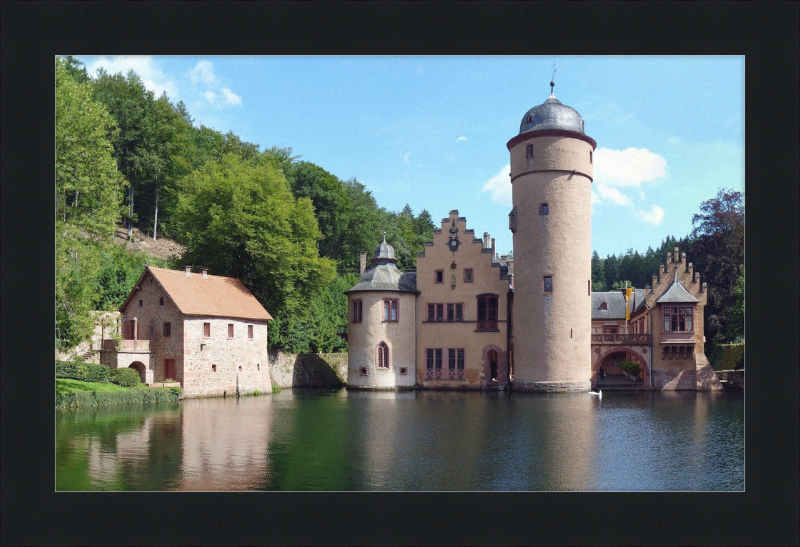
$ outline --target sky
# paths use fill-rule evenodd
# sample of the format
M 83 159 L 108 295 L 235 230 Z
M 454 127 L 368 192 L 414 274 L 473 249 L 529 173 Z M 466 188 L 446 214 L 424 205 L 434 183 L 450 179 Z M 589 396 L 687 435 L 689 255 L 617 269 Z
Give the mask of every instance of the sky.
M 692 229 L 691 219 L 703 201 L 713 198 L 721 187 L 744 191 L 744 56 L 692 56 L 679 57 L 631 56 L 130 56 L 76 55 L 93 77 L 100 66 L 110 73 L 135 71 L 157 96 L 165 91 L 173 104 L 183 100 L 196 126 L 205 125 L 225 133 L 230 131 L 262 148 L 290 147 L 295 154 L 345 180 L 355 178 L 371 191 L 379 206 L 398 212 L 408 203 L 416 215 L 425 208 L 437 224 L 455 208 L 479 238 L 486 231 L 496 238 L 498 254 L 512 250 L 512 235 L 507 226 L 512 201 L 507 142 L 519 132 L 520 122 L 529 109 L 546 101 L 554 75 L 556 98 L 576 109 L 585 121 L 585 133 L 597 142 L 592 187 L 592 248 L 602 257 L 658 247 L 666 236 L 685 237 Z M 383 235 L 375 234 L 376 246 Z

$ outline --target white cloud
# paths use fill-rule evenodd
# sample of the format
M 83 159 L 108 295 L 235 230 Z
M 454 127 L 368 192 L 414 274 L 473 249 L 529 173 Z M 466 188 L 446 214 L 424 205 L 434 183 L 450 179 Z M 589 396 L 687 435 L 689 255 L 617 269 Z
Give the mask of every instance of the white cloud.
M 459 136 L 456 141 L 457 142 L 467 141 L 468 140 L 466 136 Z
M 410 152 L 408 152 L 404 154 L 400 153 L 400 158 L 402 159 L 405 164 L 409 164 L 409 158 Z
M 217 81 L 216 76 L 213 71 L 213 63 L 209 61 L 199 61 L 192 70 L 188 71 L 187 75 L 194 84 L 202 83 L 208 85 L 214 84 Z
M 664 209 L 657 205 L 652 205 L 651 211 L 639 210 L 637 209 L 635 212 L 638 217 L 645 222 L 655 225 L 659 225 L 662 221 L 664 216 Z
M 86 66 L 89 75 L 95 75 L 98 68 L 102 68 L 110 74 L 121 73 L 126 76 L 129 71 L 133 70 L 141 79 L 146 89 L 153 92 L 158 97 L 165 91 L 172 102 L 177 102 L 179 98 L 178 88 L 175 82 L 157 67 L 155 59 L 150 56 L 116 56 L 109 58 L 102 56 Z
M 214 92 L 210 90 L 200 94 L 203 97 L 211 104 L 214 105 L 215 102 L 218 97 Z
M 668 139 L 668 143 L 672 145 L 677 145 L 682 144 L 682 140 L 680 138 L 673 136 Z
M 642 183 L 666 176 L 666 160 L 661 156 L 645 149 L 629 148 L 625 150 L 612 150 L 601 147 L 597 149 L 594 155 L 594 180 L 610 186 L 623 187 L 638 186 Z
M 604 200 L 610 200 L 619 205 L 631 205 L 632 203 L 630 198 L 622 193 L 616 188 L 607 185 L 601 182 L 599 182 L 594 185 L 601 200 L 600 203 Z
M 491 192 L 492 201 L 508 206 L 512 206 L 512 186 L 510 180 L 510 163 L 502 168 L 499 172 L 488 180 L 484 185 L 481 192 Z
M 241 97 L 237 95 L 227 88 L 222 88 L 221 91 L 224 96 L 226 100 L 226 104 L 232 106 L 236 106 L 241 105 L 242 101 Z

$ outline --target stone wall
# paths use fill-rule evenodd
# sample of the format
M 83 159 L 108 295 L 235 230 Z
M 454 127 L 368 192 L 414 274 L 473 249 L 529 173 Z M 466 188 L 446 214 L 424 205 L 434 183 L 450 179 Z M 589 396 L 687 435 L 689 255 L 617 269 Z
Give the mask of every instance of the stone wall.
M 288 354 L 275 350 L 269 350 L 269 369 L 273 384 L 282 388 L 333 387 L 340 387 L 345 385 L 347 379 L 348 359 L 348 353 L 308 354 Z

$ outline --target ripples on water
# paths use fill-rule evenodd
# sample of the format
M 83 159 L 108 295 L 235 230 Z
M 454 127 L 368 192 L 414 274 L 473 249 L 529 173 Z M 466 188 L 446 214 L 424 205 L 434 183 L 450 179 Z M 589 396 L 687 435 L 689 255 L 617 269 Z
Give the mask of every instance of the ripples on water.
M 253 490 L 514 491 L 667 491 L 744 490 L 744 409 L 742 394 L 680 392 L 605 394 L 602 400 L 583 394 L 521 394 L 465 392 L 350 392 L 343 390 L 285 390 L 273 396 L 187 400 L 178 404 L 57 412 L 56 453 L 57 490 Z

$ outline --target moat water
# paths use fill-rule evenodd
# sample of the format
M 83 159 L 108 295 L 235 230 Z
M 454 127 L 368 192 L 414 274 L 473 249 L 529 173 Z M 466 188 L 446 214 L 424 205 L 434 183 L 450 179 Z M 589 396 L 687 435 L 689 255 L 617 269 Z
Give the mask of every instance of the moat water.
M 139 491 L 241 491 L 245 490 L 332 491 L 744 491 L 744 396 L 740 393 L 605 393 L 601 399 L 587 394 L 551 394 L 451 392 L 366 392 L 294 389 L 270 396 L 188 400 L 175 404 L 56 412 L 56 490 Z

